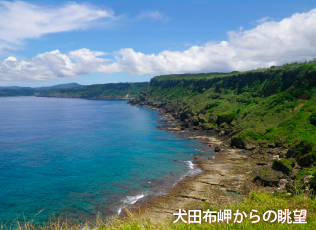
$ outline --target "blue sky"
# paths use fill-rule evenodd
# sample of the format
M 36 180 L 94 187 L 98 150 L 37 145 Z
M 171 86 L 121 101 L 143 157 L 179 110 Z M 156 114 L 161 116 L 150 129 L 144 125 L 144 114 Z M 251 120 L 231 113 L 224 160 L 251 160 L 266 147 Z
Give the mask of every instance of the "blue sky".
M 1 1 L 0 6 L 0 86 L 10 85 L 29 86 L 43 86 L 74 82 L 87 85 L 99 83 L 147 81 L 153 76 L 165 74 L 221 71 L 226 72 L 236 70 L 240 71 L 297 61 L 309 60 L 316 57 L 316 1 L 78 1 L 74 2 L 58 1 Z

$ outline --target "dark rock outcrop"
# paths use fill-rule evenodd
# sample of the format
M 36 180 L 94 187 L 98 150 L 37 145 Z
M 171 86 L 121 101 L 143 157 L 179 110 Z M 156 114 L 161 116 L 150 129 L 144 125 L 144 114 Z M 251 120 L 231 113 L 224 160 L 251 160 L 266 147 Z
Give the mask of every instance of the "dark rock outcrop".
M 244 141 L 237 137 L 233 137 L 231 141 L 231 145 L 229 146 L 239 148 L 241 149 L 244 149 L 246 145 Z
M 303 167 L 307 167 L 311 165 L 313 162 L 313 158 L 311 154 L 306 154 L 302 156 L 298 159 L 298 164 Z
M 286 157 L 289 158 L 296 158 L 297 156 L 296 149 L 294 148 L 292 148 L 288 150 L 286 154 Z
M 221 147 L 218 145 L 216 145 L 214 149 L 215 152 L 220 152 L 221 151 Z
M 264 186 L 278 186 L 281 179 L 286 179 L 287 177 L 285 174 L 279 171 L 275 171 L 270 168 L 266 168 L 258 171 L 256 171 L 257 175 L 254 179 L 253 182 L 258 182 L 262 184 Z
M 273 169 L 277 171 L 280 171 L 288 175 L 289 175 L 289 174 L 292 170 L 295 164 L 295 160 L 292 158 L 288 159 L 284 159 L 284 158 L 280 160 L 274 160 L 274 162 L 272 166 Z

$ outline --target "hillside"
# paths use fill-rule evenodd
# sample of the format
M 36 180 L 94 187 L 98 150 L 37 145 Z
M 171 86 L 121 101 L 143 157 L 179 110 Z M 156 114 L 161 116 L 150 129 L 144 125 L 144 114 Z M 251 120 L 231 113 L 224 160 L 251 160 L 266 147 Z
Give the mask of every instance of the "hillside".
M 315 173 L 316 155 L 316 62 L 300 63 L 243 72 L 198 74 L 173 75 L 159 76 L 152 79 L 149 88 L 141 93 L 138 97 L 130 101 L 130 104 L 143 105 L 160 109 L 163 113 L 168 113 L 176 119 L 181 120 L 182 130 L 202 130 L 212 135 L 216 135 L 229 140 L 232 147 L 243 148 L 254 151 L 268 152 L 273 155 L 278 155 L 282 160 L 275 160 L 274 169 L 280 170 L 290 178 L 300 180 L 303 176 Z
M 139 83 L 116 83 L 100 84 L 64 89 L 52 90 L 42 91 L 35 96 L 48 97 L 57 97 L 78 98 L 101 99 L 110 99 L 131 98 L 136 97 L 141 91 L 148 87 L 149 82 L 143 82 Z
M 63 97 L 72 98 L 107 99 L 111 99 L 132 98 L 139 94 L 143 90 L 148 86 L 149 82 L 142 82 L 140 83 L 118 83 L 100 84 L 85 86 L 80 85 L 76 83 L 63 84 L 47 87 L 29 88 L 31 87 L 4 87 L 0 88 L 0 97 L 7 96 L 28 96 L 51 97 Z
M 40 87 L 33 88 L 29 87 L 10 86 L 0 87 L 0 97 L 9 96 L 33 96 L 37 93 L 42 92 L 40 91 L 59 89 L 64 89 L 76 87 L 80 87 L 82 85 L 75 83 L 69 83 L 65 84 L 60 84 L 52 86 Z
M 44 90 L 59 89 L 65 89 L 79 87 L 83 86 L 77 83 L 67 83 L 65 84 L 60 84 L 51 86 L 37 87 L 33 89 L 40 90 Z
M 4 87 L 0 88 L 0 97 L 18 96 L 34 96 L 34 93 L 37 92 L 36 90 L 29 87 L 18 87 L 16 88 L 12 87 L 5 88 L 7 87 Z

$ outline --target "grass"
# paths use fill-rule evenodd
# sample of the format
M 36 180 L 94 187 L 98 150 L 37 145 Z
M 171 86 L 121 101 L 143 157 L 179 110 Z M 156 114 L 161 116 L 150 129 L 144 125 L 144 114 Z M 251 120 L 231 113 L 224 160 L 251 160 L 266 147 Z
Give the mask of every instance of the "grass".
M 240 131 L 238 135 L 242 139 L 248 142 L 260 144 L 264 139 L 267 143 L 276 142 L 282 142 L 288 144 L 284 147 L 294 147 L 302 141 L 310 143 L 316 147 L 316 83 L 315 79 L 316 69 L 316 62 L 310 62 L 308 63 L 297 63 L 257 70 L 243 72 L 198 74 L 168 75 L 155 77 L 151 80 L 149 88 L 145 91 L 143 95 L 148 102 L 154 102 L 157 104 L 166 104 L 171 103 L 179 114 L 188 113 L 193 117 L 203 118 L 206 114 L 211 114 L 215 117 L 220 117 L 220 120 L 208 121 L 204 119 L 200 119 L 201 123 L 211 123 L 215 126 L 219 125 L 223 121 L 222 117 L 225 117 L 231 129 Z
M 36 226 L 31 222 L 24 224 L 15 223 L 15 225 L 5 226 L 1 226 L 0 230 L 9 229 L 18 229 L 23 230 L 44 229 L 55 230 L 72 229 L 89 229 L 112 230 L 122 230 L 155 229 L 159 230 L 178 229 L 234 229 L 315 229 L 316 223 L 316 201 L 314 195 L 305 196 L 300 190 L 294 195 L 287 193 L 282 194 L 278 193 L 274 195 L 264 191 L 252 191 L 241 203 L 229 205 L 220 208 L 221 210 L 228 209 L 232 210 L 232 214 L 236 213 L 238 209 L 240 214 L 244 211 L 247 215 L 241 223 L 233 223 L 235 217 L 232 215 L 232 218 L 228 224 L 220 222 L 220 223 L 204 223 L 202 218 L 202 224 L 192 223 L 189 224 L 181 222 L 173 223 L 176 218 L 176 216 L 171 220 L 152 221 L 146 211 L 138 213 L 131 213 L 127 210 L 128 216 L 121 219 L 111 219 L 108 223 L 98 218 L 95 224 L 81 225 L 58 220 L 53 221 L 48 225 Z M 263 221 L 262 216 L 266 211 L 271 210 L 278 212 L 278 210 L 284 210 L 287 209 L 291 211 L 297 209 L 307 209 L 307 219 L 306 217 L 307 224 L 296 224 L 278 223 L 277 219 L 273 224 L 268 221 Z M 206 202 L 204 205 L 200 207 L 200 210 L 205 211 L 209 209 L 211 211 L 219 211 L 219 208 L 211 206 Z M 249 214 L 253 211 L 253 215 L 259 215 L 261 220 L 257 223 L 251 223 L 256 218 L 249 220 Z M 274 219 L 273 213 L 270 220 Z M 293 222 L 293 211 L 291 215 Z M 257 210 L 258 212 L 256 213 L 252 210 Z
M 234 214 L 238 208 L 240 213 L 245 210 L 248 218 L 244 218 L 243 223 L 233 223 L 234 215 L 228 224 L 224 223 L 204 223 L 198 224 L 194 223 L 189 224 L 181 222 L 174 223 L 169 221 L 154 223 L 143 215 L 139 218 L 131 214 L 130 217 L 123 220 L 118 220 L 111 226 L 104 227 L 100 229 L 110 230 L 121 229 L 200 229 L 315 229 L 316 223 L 316 202 L 314 197 L 308 196 L 301 194 L 293 196 L 286 194 L 278 196 L 274 196 L 266 192 L 260 191 L 252 191 L 242 203 L 222 207 L 221 210 L 227 209 L 231 209 Z M 277 221 L 273 223 L 262 221 L 262 215 L 268 210 L 273 210 L 275 211 L 287 209 L 291 211 L 297 209 L 307 209 L 307 224 L 282 224 Z M 257 223 L 250 223 L 255 219 L 249 220 L 249 213 L 254 209 L 258 211 L 258 213 L 253 213 L 261 216 L 261 220 Z M 208 209 L 212 211 L 219 211 L 219 209 L 215 207 L 210 207 L 207 203 L 200 209 L 205 211 Z

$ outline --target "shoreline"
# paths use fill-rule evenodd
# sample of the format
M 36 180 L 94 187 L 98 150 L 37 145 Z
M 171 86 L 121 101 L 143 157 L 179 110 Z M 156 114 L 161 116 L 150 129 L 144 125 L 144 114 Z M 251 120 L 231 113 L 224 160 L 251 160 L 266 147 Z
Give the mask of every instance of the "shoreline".
M 219 207 L 225 205 L 242 201 L 257 185 L 253 182 L 258 175 L 257 171 L 267 168 L 271 168 L 273 161 L 273 155 L 262 154 L 260 157 L 254 156 L 256 152 L 252 150 L 239 149 L 231 148 L 227 138 L 216 136 L 209 136 L 199 130 L 182 130 L 180 127 L 181 122 L 176 119 L 171 115 L 151 106 L 143 106 L 149 109 L 153 109 L 159 111 L 158 115 L 169 119 L 167 125 L 157 126 L 156 128 L 171 132 L 181 138 L 194 139 L 198 139 L 201 143 L 207 144 L 215 153 L 214 157 L 206 159 L 194 161 L 193 158 L 191 162 L 201 169 L 203 173 L 192 176 L 186 176 L 177 182 L 176 186 L 170 188 L 166 195 L 158 196 L 154 198 L 148 198 L 140 199 L 134 203 L 130 211 L 133 213 L 145 214 L 154 222 L 165 220 L 172 220 L 176 216 L 172 215 L 180 210 L 178 209 L 191 210 L 202 207 L 206 202 L 212 207 Z M 265 187 L 265 190 L 272 193 L 278 190 L 276 187 Z M 119 218 L 126 216 L 124 212 Z M 213 149 L 217 147 L 219 151 Z

